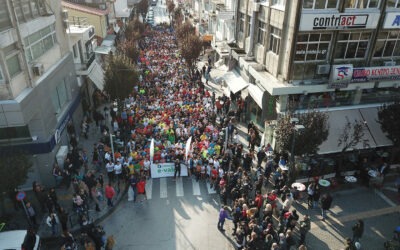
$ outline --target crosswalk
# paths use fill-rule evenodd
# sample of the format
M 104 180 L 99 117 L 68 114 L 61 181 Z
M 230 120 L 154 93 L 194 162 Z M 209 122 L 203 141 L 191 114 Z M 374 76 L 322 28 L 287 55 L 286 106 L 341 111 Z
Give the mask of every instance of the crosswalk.
M 150 179 L 146 181 L 146 191 L 147 199 L 155 199 L 159 198 L 161 199 L 165 199 L 172 196 L 181 197 L 187 196 L 189 195 L 193 196 L 210 195 L 214 195 L 218 193 L 212 188 L 211 189 L 210 183 L 203 180 L 197 181 L 195 179 L 186 177 L 179 177 L 174 181 L 170 178 Z

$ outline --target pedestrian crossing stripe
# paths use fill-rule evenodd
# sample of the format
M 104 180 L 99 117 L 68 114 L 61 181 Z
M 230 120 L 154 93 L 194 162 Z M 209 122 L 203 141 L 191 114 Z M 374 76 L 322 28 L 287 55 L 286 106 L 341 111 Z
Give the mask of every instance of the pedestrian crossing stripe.
M 217 192 L 215 190 L 211 188 L 210 183 L 211 182 L 207 182 L 206 185 L 207 185 L 207 189 L 209 194 L 214 194 Z
M 194 179 L 192 179 L 193 195 L 199 196 L 200 195 L 201 195 L 199 182 Z
M 152 185 L 153 179 L 150 179 L 146 181 L 146 185 L 145 187 L 146 191 L 146 195 L 147 199 L 151 199 L 152 197 Z
M 160 178 L 160 198 L 167 198 L 167 178 Z
M 218 193 L 214 189 L 210 187 L 210 182 L 198 181 L 197 182 L 195 178 L 180 177 L 173 181 L 169 178 L 150 179 L 146 181 L 146 191 L 147 199 L 150 200 L 154 197 L 158 197 L 156 190 L 153 190 L 153 185 L 156 185 L 157 182 L 159 182 L 160 186 L 159 198 L 164 199 L 168 198 L 168 188 L 173 188 L 172 190 L 176 189 L 175 190 L 174 194 L 169 194 L 170 195 L 174 195 L 177 197 L 182 197 L 186 195 L 200 196 L 202 195 L 202 191 L 212 195 Z M 192 191 L 190 191 L 190 186 L 192 186 Z M 201 186 L 205 187 L 204 186 L 205 184 L 206 188 L 202 188 Z M 171 189 L 169 190 L 171 193 Z
M 176 195 L 177 197 L 181 197 L 184 196 L 183 184 L 182 177 L 178 177 L 176 180 Z

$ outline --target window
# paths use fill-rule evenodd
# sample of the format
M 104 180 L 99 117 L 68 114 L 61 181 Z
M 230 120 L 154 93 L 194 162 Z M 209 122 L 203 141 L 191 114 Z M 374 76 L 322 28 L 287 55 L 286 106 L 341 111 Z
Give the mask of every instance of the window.
M 281 37 L 281 33 L 282 33 L 281 29 L 277 28 L 273 26 L 270 26 L 270 39 L 269 50 L 276 54 L 279 54 Z
M 0 84 L 3 83 L 4 83 L 4 77 L 3 72 L 0 66 Z
M 65 84 L 65 80 L 58 85 L 52 94 L 51 97 L 55 111 L 58 115 L 63 108 L 65 108 L 64 106 L 67 102 L 68 99 L 67 92 Z
M 239 13 L 239 32 L 244 32 L 245 16 L 245 14 L 241 13 Z
M 258 21 L 258 30 L 257 43 L 262 44 L 264 43 L 265 30 L 265 26 L 266 26 L 264 22 L 260 21 Z
M 54 25 L 50 25 L 28 36 L 24 39 L 25 41 L 26 51 L 26 55 L 28 62 L 30 62 L 40 57 L 55 45 L 56 41 L 55 27 Z
M 247 26 L 246 37 L 250 36 L 251 22 L 251 17 L 249 16 L 247 16 Z
M 28 21 L 41 15 L 39 14 L 41 13 L 45 13 L 45 6 L 43 2 L 43 0 L 13 0 L 14 4 L 14 8 L 17 16 L 17 18 L 20 23 Z
M 339 1 L 335 0 L 303 0 L 303 8 L 306 9 L 329 9 L 338 8 Z
M 77 44 L 74 44 L 72 48 L 73 50 L 73 54 L 74 58 L 77 58 L 78 57 Z
M 320 34 L 308 33 L 306 34 L 299 34 L 297 40 L 295 56 L 295 61 L 309 61 L 326 60 L 328 55 L 329 47 L 330 42 L 331 44 L 332 34 L 327 34 L 322 33 Z
M 389 57 L 400 56 L 400 32 L 399 30 L 393 31 L 381 31 L 378 35 L 378 37 L 377 42 L 375 48 L 374 57 Z
M 338 59 L 365 58 L 371 35 L 371 32 L 342 32 L 344 33 L 339 33 L 335 51 L 335 58 Z
M 17 75 L 22 71 L 19 58 L 19 51 L 17 48 L 16 43 L 15 43 L 8 46 L 3 49 L 6 59 L 6 63 L 9 74 L 11 78 L 12 78 Z
M 270 6 L 274 5 L 285 6 L 286 0 L 272 0 L 272 5 Z
M 12 25 L 10 17 L 8 10 L 7 3 L 7 1 L 0 1 L 0 32 L 8 29 L 12 27 Z
M 388 0 L 387 3 L 387 7 L 390 8 L 400 8 L 400 0 Z
M 5 140 L 23 138 L 29 138 L 31 137 L 28 126 L 19 126 L 17 127 L 10 127 L 0 128 L 0 140 Z
M 372 8 L 378 8 L 380 3 L 380 0 L 345 0 L 345 8 L 353 8 L 357 9 Z

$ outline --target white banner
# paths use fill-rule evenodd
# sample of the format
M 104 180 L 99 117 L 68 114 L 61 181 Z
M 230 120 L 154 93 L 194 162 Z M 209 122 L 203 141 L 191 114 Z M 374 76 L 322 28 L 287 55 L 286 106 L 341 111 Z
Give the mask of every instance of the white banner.
M 151 164 L 151 177 L 153 178 L 172 177 L 174 176 L 175 166 L 174 168 L 174 163 L 159 163 L 157 164 Z M 181 164 L 181 176 L 188 176 L 188 170 L 186 165 L 185 164 Z

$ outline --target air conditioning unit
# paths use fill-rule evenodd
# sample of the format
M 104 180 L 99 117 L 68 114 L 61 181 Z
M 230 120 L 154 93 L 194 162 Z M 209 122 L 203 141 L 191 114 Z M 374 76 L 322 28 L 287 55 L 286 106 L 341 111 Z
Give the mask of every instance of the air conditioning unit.
M 317 74 L 321 75 L 325 74 L 329 74 L 330 69 L 330 65 L 318 65 L 317 68 Z
M 396 64 L 396 62 L 394 61 L 385 61 L 384 64 L 384 66 L 395 66 Z
M 37 63 L 32 66 L 32 70 L 34 74 L 34 75 L 38 76 L 41 76 L 44 72 L 44 68 L 43 64 L 39 63 Z

